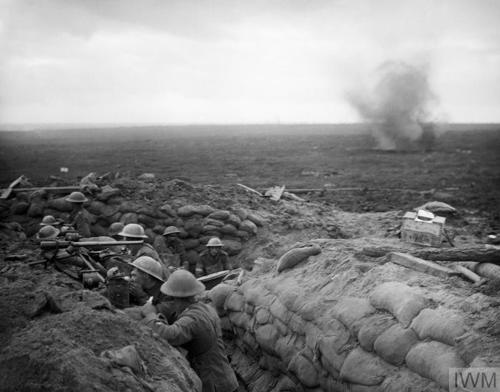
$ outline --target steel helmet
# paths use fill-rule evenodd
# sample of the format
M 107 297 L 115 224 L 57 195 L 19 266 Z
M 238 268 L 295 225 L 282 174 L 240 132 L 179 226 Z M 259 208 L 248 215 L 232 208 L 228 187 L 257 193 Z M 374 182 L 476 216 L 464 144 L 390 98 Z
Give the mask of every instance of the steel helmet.
M 173 226 L 168 226 L 163 233 L 163 235 L 166 235 L 180 233 L 180 231 L 177 227 Z
M 138 224 L 134 223 L 131 223 L 124 226 L 124 228 L 117 234 L 124 237 L 135 238 L 147 238 L 147 237 L 142 226 Z
M 124 228 L 124 224 L 120 222 L 115 222 L 111 224 L 109 228 L 109 235 L 111 236 L 118 235 Z
M 46 225 L 41 228 L 38 232 L 36 236 L 37 240 L 52 240 L 56 238 L 59 234 L 60 230 L 50 225 Z
M 223 247 L 223 243 L 221 241 L 218 237 L 212 237 L 208 242 L 206 246 L 209 247 Z
M 55 218 L 54 216 L 50 215 L 45 215 L 40 224 L 40 226 L 49 226 L 47 225 L 53 226 L 58 225 L 62 223 L 62 221 Z
M 72 192 L 69 196 L 64 199 L 67 201 L 73 203 L 83 203 L 89 200 L 84 196 L 84 194 L 83 193 L 76 191 L 74 192 Z
M 162 265 L 151 257 L 147 256 L 140 256 L 131 264 L 133 267 L 163 282 L 162 274 L 163 276 L 163 270 Z
M 160 290 L 162 293 L 172 297 L 177 297 L 182 298 L 191 297 L 202 293 L 205 289 L 204 284 L 198 281 L 193 274 L 186 270 L 178 269 L 171 274 L 167 281 L 162 285 Z

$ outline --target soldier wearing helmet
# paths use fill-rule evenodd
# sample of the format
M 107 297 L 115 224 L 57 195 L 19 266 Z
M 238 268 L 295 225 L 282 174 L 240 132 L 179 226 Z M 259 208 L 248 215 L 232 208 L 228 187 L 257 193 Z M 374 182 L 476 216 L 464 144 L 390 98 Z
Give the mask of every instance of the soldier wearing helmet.
M 161 286 L 164 282 L 163 267 L 159 262 L 148 256 L 139 256 L 131 265 L 133 268 L 131 275 L 129 286 L 129 301 L 130 305 L 144 305 L 150 297 L 153 297 L 153 303 L 159 299 Z
M 63 224 L 62 220 L 58 219 L 51 215 L 48 215 L 44 216 L 40 224 L 40 226 L 49 226 L 49 225 L 57 228 L 59 226 Z
M 213 236 L 208 242 L 206 246 L 207 248 L 200 253 L 200 259 L 201 267 L 203 275 L 208 275 L 217 272 L 229 269 L 230 265 L 228 259 L 228 254 L 222 250 L 223 244 L 219 238 Z
M 222 339 L 220 320 L 215 310 L 210 306 L 197 300 L 197 296 L 203 292 L 205 288 L 203 284 L 196 279 L 193 274 L 185 270 L 176 270 L 161 287 L 161 291 L 168 300 L 168 309 L 176 314 L 171 325 L 166 324 L 156 313 L 161 307 L 163 300 L 161 300 L 157 307 L 149 307 L 146 311 L 146 316 L 143 322 L 148 325 L 171 344 L 185 349 L 188 353 L 187 357 L 193 369 L 197 374 L 202 382 L 202 388 L 203 392 L 214 391 L 233 392 L 237 390 L 238 384 L 235 374 L 229 364 Z
M 109 228 L 109 236 L 117 240 L 121 240 L 122 239 L 120 235 L 119 234 L 124 228 L 124 224 L 120 222 L 115 222 L 111 224 Z
M 90 214 L 88 212 L 83 206 L 88 200 L 82 192 L 75 191 L 65 198 L 66 201 L 72 203 L 72 207 L 73 209 L 70 215 L 70 225 L 79 233 L 81 237 L 89 238 L 91 234 L 90 228 L 91 222 Z
M 124 228 L 117 234 L 125 240 L 128 241 L 133 241 L 144 240 L 148 238 L 144 231 L 143 227 L 140 225 L 135 223 L 131 223 L 124 226 Z M 136 258 L 142 256 L 148 256 L 159 262 L 163 264 L 161 259 L 159 255 L 154 248 L 150 244 L 146 243 L 138 244 L 128 245 L 132 256 Z
M 177 227 L 173 226 L 168 226 L 163 233 L 167 253 L 166 257 L 168 260 L 168 264 L 174 267 L 180 267 L 186 259 L 186 253 L 183 241 L 177 237 L 180 231 Z

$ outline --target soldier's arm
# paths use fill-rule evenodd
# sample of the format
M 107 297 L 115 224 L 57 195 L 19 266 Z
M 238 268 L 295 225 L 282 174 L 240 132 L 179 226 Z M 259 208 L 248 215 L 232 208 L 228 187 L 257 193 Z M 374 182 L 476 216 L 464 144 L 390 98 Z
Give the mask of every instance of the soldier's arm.
M 229 264 L 229 262 L 227 254 L 222 254 L 221 257 L 221 261 L 223 268 L 223 270 L 227 270 L 230 269 Z
M 158 319 L 152 319 L 147 322 L 147 326 L 148 325 L 163 338 L 167 340 L 171 345 L 177 346 L 182 345 L 192 340 L 193 336 L 193 329 L 195 322 L 193 318 L 185 316 L 181 316 L 174 324 L 170 325 L 165 324 L 164 322 Z

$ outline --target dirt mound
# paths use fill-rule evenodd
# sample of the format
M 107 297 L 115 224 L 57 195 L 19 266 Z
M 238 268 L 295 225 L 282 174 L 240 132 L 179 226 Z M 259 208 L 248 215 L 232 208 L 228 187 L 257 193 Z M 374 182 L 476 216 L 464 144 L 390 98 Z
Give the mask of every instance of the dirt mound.
M 191 392 L 201 390 L 200 381 L 179 352 L 157 336 L 148 328 L 130 319 L 123 313 L 112 309 L 107 299 L 95 292 L 84 290 L 67 277 L 51 270 L 29 271 L 26 265 L 14 264 L 9 272 L 9 284 L 3 284 L 0 293 L 0 306 L 2 310 L 0 365 L 0 383 L 2 391 L 94 391 L 149 391 L 154 390 Z M 119 350 L 131 345 L 136 357 L 124 361 L 116 361 L 106 350 Z M 133 363 L 140 364 L 134 367 Z

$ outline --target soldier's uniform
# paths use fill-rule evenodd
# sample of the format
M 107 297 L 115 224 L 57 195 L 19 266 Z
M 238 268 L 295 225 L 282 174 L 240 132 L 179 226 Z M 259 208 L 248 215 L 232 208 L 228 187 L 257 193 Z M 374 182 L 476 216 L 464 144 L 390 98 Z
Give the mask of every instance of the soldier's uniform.
M 209 251 L 209 249 L 206 249 L 200 253 L 200 262 L 203 275 L 208 275 L 217 272 L 229 269 L 228 254 L 224 251 L 220 249 L 216 256 L 212 256 Z
M 238 387 L 238 382 L 225 354 L 221 331 L 220 320 L 214 309 L 206 304 L 197 302 L 187 307 L 172 325 L 168 325 L 156 319 L 148 323 L 160 336 L 168 340 L 170 344 L 184 348 L 188 353 L 187 358 L 202 382 L 204 392 L 234 392 Z
M 157 251 L 153 248 L 153 246 L 145 242 L 134 256 L 135 257 L 137 258 L 141 256 L 148 256 L 159 262 L 163 264 L 162 260 L 159 255 Z
M 91 227 L 91 220 L 90 215 L 86 209 L 80 209 L 70 215 L 70 225 L 79 233 L 81 237 L 91 237 L 90 225 Z

